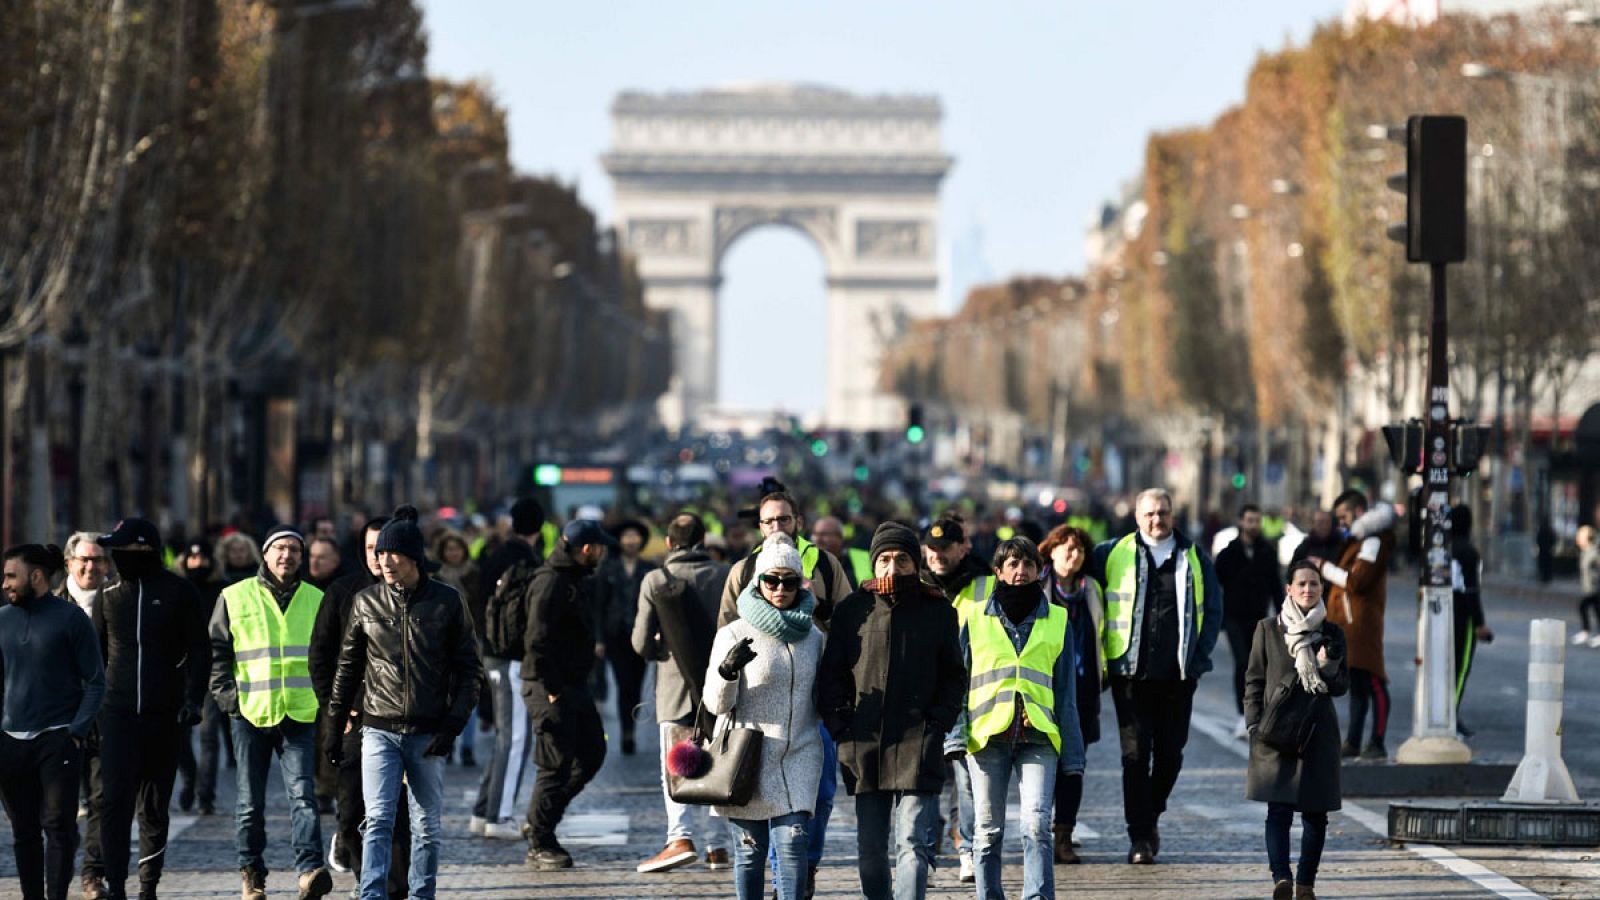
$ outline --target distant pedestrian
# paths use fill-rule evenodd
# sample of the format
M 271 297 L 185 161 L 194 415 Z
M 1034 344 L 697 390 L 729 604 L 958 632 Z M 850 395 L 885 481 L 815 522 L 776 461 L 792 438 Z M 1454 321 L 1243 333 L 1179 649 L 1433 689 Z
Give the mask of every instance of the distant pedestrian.
M 341 574 L 341 556 L 337 542 L 331 537 L 316 537 L 309 540 L 307 560 L 307 582 L 320 590 L 325 590 Z
M 360 703 L 362 783 L 366 817 L 363 830 L 360 900 L 385 900 L 395 817 L 408 814 L 411 824 L 410 897 L 425 900 L 436 897 L 443 824 L 443 760 L 475 711 L 481 668 L 467 605 L 456 589 L 432 576 L 415 507 L 401 506 L 380 532 L 375 548 L 383 581 L 356 593 L 338 662 L 329 709 L 330 721 L 345 722 L 356 703 Z M 336 765 L 343 761 L 344 736 L 334 733 L 325 748 Z M 409 795 L 409 807 L 403 814 L 399 808 L 402 782 Z
M 460 531 L 448 529 L 439 534 L 434 541 L 434 558 L 440 566 L 434 577 L 455 588 L 461 594 L 471 617 L 476 645 L 482 654 L 484 599 L 481 594 L 481 578 L 477 563 L 473 560 L 467 536 Z M 462 731 L 457 742 L 460 765 L 468 768 L 477 766 L 476 745 L 479 715 L 474 715 Z M 492 721 L 492 704 L 480 689 L 479 709 L 487 711 L 487 718 Z
M 199 757 L 191 757 L 193 764 L 180 760 L 180 774 L 185 780 L 180 791 L 180 809 L 189 810 L 188 801 L 196 801 L 199 814 L 207 817 L 215 813 L 216 783 L 222 753 L 233 759 L 228 720 L 217 708 L 215 698 L 207 689 L 201 708 L 201 720 L 196 729 L 199 733 Z M 197 591 L 204 623 L 210 622 L 223 586 L 216 576 L 212 546 L 204 539 L 195 539 L 188 544 L 178 560 L 179 571 Z M 187 736 L 183 742 L 185 752 L 193 754 L 192 742 Z
M 309 673 L 308 646 L 324 594 L 299 578 L 306 543 L 300 534 L 285 525 L 270 531 L 261 551 L 264 561 L 257 575 L 224 588 L 209 625 L 212 653 L 211 690 L 220 709 L 231 718 L 233 742 L 237 755 L 236 847 L 241 878 L 241 900 L 263 900 L 266 896 L 266 789 L 271 759 L 276 754 L 290 802 L 290 833 L 301 900 L 321 898 L 333 888 L 326 866 L 313 781 L 317 754 L 315 727 L 319 707 Z
M 1336 559 L 1343 546 L 1344 540 L 1337 527 L 1337 522 L 1332 511 L 1325 509 L 1318 509 L 1312 512 L 1311 529 L 1293 550 L 1290 562 L 1309 557 L 1325 559 Z
M 123 898 L 130 867 L 130 830 L 136 811 L 139 821 L 139 854 L 137 860 L 140 897 L 155 897 L 166 858 L 169 810 L 180 754 L 179 743 L 189 737 L 189 728 L 199 723 L 210 669 L 210 649 L 199 593 L 190 582 L 162 566 L 162 541 L 155 524 L 140 518 L 127 518 L 98 542 L 111 553 L 121 579 L 104 591 L 92 617 L 105 660 L 106 695 L 97 719 L 101 767 L 98 849 L 103 859 L 85 862 L 85 871 L 104 870 L 107 897 Z M 85 896 L 94 896 L 90 879 L 84 876 Z
M 1487 624 L 1482 595 L 1482 558 L 1471 537 L 1473 524 L 1471 508 L 1464 504 L 1452 509 L 1450 516 L 1452 551 L 1452 586 L 1455 674 L 1456 731 L 1463 738 L 1471 737 L 1473 732 L 1460 719 L 1460 708 L 1466 685 L 1479 645 L 1491 643 L 1495 636 Z
M 1246 738 L 1246 725 L 1243 714 L 1244 677 L 1256 624 L 1280 602 L 1283 583 L 1274 546 L 1262 533 L 1262 512 L 1255 504 L 1247 504 L 1240 508 L 1235 536 L 1220 549 L 1215 560 L 1217 579 L 1223 590 L 1224 628 L 1233 662 L 1233 686 L 1238 716 L 1234 736 L 1241 739 Z
M 6 549 L 0 590 L 6 602 L 0 609 L 0 745 L 0 796 L 12 828 L 17 874 L 22 900 L 65 900 L 70 891 L 78 836 L 76 817 L 83 749 L 105 692 L 103 663 L 95 628 L 77 605 L 50 592 L 51 579 L 66 565 L 61 550 L 53 545 L 27 544 Z
M 694 725 L 696 706 L 704 688 L 703 673 L 708 669 L 720 594 L 727 575 L 727 566 L 712 559 L 705 549 L 706 528 L 699 517 L 686 511 L 673 518 L 667 528 L 668 554 L 662 567 L 648 574 L 642 582 L 636 615 L 630 639 L 635 652 L 656 666 L 655 706 L 660 728 L 660 764 L 667 819 L 666 844 L 660 852 L 636 866 L 639 873 L 664 872 L 697 862 L 695 822 L 697 807 L 675 802 L 667 791 L 668 729 L 673 725 Z M 731 864 L 727 822 L 724 817 L 703 816 L 705 828 L 701 835 L 706 848 L 705 861 L 709 869 L 727 869 Z
M 851 590 L 859 589 L 861 583 L 873 577 L 869 552 L 867 548 L 845 546 L 844 525 L 836 516 L 822 516 L 813 523 L 810 532 L 810 538 L 813 544 L 832 555 L 841 562 Z
M 1350 720 L 1340 754 L 1374 761 L 1387 759 L 1386 732 L 1391 706 L 1383 649 L 1387 573 L 1395 542 L 1394 526 L 1397 518 L 1393 508 L 1382 502 L 1369 509 L 1367 498 L 1358 490 L 1348 490 L 1337 498 L 1333 512 L 1347 535 L 1337 558 L 1307 557 L 1319 566 L 1319 573 L 1329 585 L 1326 603 L 1331 618 L 1344 629 L 1347 641 L 1350 675 Z M 1372 715 L 1372 735 L 1364 746 L 1361 741 L 1369 708 Z
M 230 586 L 236 583 L 256 577 L 260 570 L 263 561 L 261 553 L 250 536 L 238 531 L 233 531 L 223 536 L 217 543 L 216 551 L 218 559 L 217 571 L 225 586 Z
M 622 755 L 631 756 L 636 752 L 635 725 L 646 668 L 645 660 L 633 650 L 631 639 L 643 580 L 657 565 L 641 559 L 641 553 L 651 536 L 649 526 L 636 519 L 630 519 L 611 529 L 618 542 L 618 553 L 607 556 L 597 570 L 597 580 L 601 641 L 605 646 L 605 658 L 617 685 L 616 708 L 618 713 Z
M 1221 628 L 1223 602 L 1209 555 L 1173 526 L 1172 496 L 1158 487 L 1140 492 L 1135 503 L 1136 533 L 1096 546 L 1091 570 L 1103 586 L 1106 600 L 1104 651 L 1118 723 L 1122 755 L 1124 815 L 1130 842 L 1129 864 L 1154 864 L 1160 850 L 1159 819 L 1180 773 L 1199 678 L 1212 668 L 1211 654 Z
M 540 870 L 570 868 L 574 862 L 554 834 L 569 805 L 598 772 L 605 760 L 606 746 L 602 722 L 588 683 L 597 658 L 595 639 L 598 634 L 592 574 L 616 541 L 596 520 L 575 519 L 563 529 L 560 541 L 527 589 L 528 616 L 524 658 L 521 670 L 522 690 L 536 725 L 533 758 L 538 771 L 527 815 L 527 863 Z
M 727 817 L 740 835 L 733 852 L 735 895 L 741 900 L 763 898 L 768 847 L 775 849 L 775 880 L 777 900 L 801 900 L 808 883 L 806 822 L 814 808 L 824 760 L 815 699 L 816 678 L 825 640 L 813 621 L 814 594 L 803 586 L 801 555 L 787 535 L 770 535 L 753 563 L 753 580 L 738 597 L 739 618 L 719 629 L 713 642 L 703 696 L 708 713 L 730 717 L 732 727 L 759 729 L 763 735 L 756 789 L 747 804 L 713 807 L 714 814 Z
M 1088 533 L 1073 525 L 1061 525 L 1052 530 L 1041 545 L 1040 552 L 1046 565 L 1041 581 L 1044 592 L 1051 602 L 1066 609 L 1073 643 L 1078 727 L 1085 747 L 1100 740 L 1100 695 L 1106 676 L 1101 646 L 1105 619 L 1103 595 L 1099 584 L 1085 573 L 1094 542 Z M 1054 861 L 1058 864 L 1076 864 L 1080 862 L 1072 839 L 1082 802 L 1084 779 L 1082 773 L 1060 772 L 1057 776 L 1054 795 Z
M 1580 628 L 1571 641 L 1575 645 L 1586 645 L 1592 648 L 1600 648 L 1600 544 L 1597 540 L 1597 531 L 1593 526 L 1585 525 L 1577 529 L 1576 540 L 1580 552 L 1579 557 L 1580 588 L 1582 595 L 1579 605 Z
M 1290 564 L 1286 595 L 1278 615 L 1260 620 L 1253 637 L 1246 680 L 1246 717 L 1251 738 L 1247 772 L 1246 799 L 1267 803 L 1266 842 L 1275 900 L 1315 900 L 1314 886 L 1326 835 L 1328 813 L 1341 808 L 1339 726 L 1332 697 L 1344 694 L 1350 685 L 1345 638 L 1340 628 L 1328 619 L 1321 578 L 1314 563 L 1302 559 Z M 1265 707 L 1278 685 L 1295 678 L 1298 689 L 1314 696 L 1314 724 L 1308 744 L 1299 753 L 1280 750 L 1262 741 L 1258 734 Z M 1290 834 L 1294 812 L 1300 812 L 1303 826 L 1298 872 L 1290 867 Z
M 822 663 L 818 696 L 829 733 L 838 735 L 845 789 L 855 797 L 861 894 L 869 900 L 922 898 L 935 857 L 941 793 L 946 779 L 944 738 L 954 726 L 964 703 L 967 681 L 958 643 L 959 620 L 955 609 L 938 588 L 922 579 L 917 562 L 921 549 L 916 532 L 901 523 L 887 521 L 875 531 L 871 543 L 874 577 L 842 602 L 835 613 Z

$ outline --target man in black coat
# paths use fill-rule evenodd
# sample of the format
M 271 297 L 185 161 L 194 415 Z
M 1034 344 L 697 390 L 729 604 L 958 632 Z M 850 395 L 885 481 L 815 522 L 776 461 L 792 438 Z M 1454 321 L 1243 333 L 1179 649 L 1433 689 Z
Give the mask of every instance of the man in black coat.
M 958 614 L 938 589 L 920 579 L 916 562 L 922 550 L 915 531 L 891 521 L 876 530 L 870 548 L 875 576 L 836 607 L 818 677 L 819 714 L 838 743 L 847 791 L 856 798 L 860 874 L 863 893 L 870 900 L 886 900 L 890 895 L 889 831 L 894 824 L 894 847 L 913 846 L 914 854 L 901 856 L 894 879 L 904 892 L 912 884 L 924 886 L 934 854 L 941 791 L 945 780 L 944 738 L 960 714 L 967 685 L 960 647 Z
M 528 588 L 528 627 L 522 671 L 522 691 L 534 719 L 536 735 L 533 756 L 538 773 L 527 816 L 528 863 L 538 870 L 571 868 L 572 858 L 556 839 L 555 831 L 568 805 L 598 772 L 605 758 L 605 736 L 598 711 L 588 686 L 597 655 L 595 610 L 591 574 L 617 542 L 597 521 L 578 519 L 566 525 L 559 543 Z
M 1255 504 L 1245 504 L 1239 511 L 1237 537 L 1217 554 L 1215 565 L 1217 577 L 1223 589 L 1224 627 L 1234 662 L 1233 682 L 1238 718 L 1233 736 L 1242 739 L 1246 737 L 1244 714 L 1244 684 L 1251 646 L 1257 622 L 1269 614 L 1282 598 L 1283 587 L 1275 546 L 1262 535 L 1262 511 Z
M 161 555 L 162 541 L 154 524 L 140 518 L 124 519 L 97 543 L 109 550 L 122 581 L 104 590 L 92 616 L 106 666 L 106 695 L 99 714 L 101 801 L 97 847 L 103 858 L 106 897 L 124 898 L 129 866 L 131 824 L 136 808 L 140 823 L 139 883 L 141 896 L 154 896 L 163 868 L 169 822 L 168 809 L 177 772 L 180 742 L 199 721 L 212 658 L 199 593 L 189 581 L 163 568 Z M 85 896 L 100 895 L 86 874 Z M 86 873 L 99 868 L 98 861 L 85 860 Z

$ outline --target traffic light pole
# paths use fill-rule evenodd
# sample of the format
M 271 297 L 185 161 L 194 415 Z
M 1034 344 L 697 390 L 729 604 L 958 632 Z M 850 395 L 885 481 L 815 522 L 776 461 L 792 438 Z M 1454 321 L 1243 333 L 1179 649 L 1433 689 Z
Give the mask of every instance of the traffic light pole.
M 1419 596 L 1418 636 L 1412 734 L 1396 752 L 1397 762 L 1412 764 L 1465 763 L 1471 760 L 1471 751 L 1456 733 L 1452 542 L 1450 530 L 1450 486 L 1452 471 L 1452 425 L 1448 408 L 1449 395 L 1447 343 L 1448 332 L 1446 263 L 1430 263 L 1432 309 L 1429 348 L 1427 415 L 1424 425 L 1423 508 L 1421 518 L 1423 533 Z

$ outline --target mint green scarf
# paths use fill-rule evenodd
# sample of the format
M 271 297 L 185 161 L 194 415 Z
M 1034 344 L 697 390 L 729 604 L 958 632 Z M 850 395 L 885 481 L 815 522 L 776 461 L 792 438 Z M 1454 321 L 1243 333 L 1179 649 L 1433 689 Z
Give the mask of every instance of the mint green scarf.
M 758 579 L 753 579 L 750 584 L 738 597 L 737 605 L 740 616 L 762 632 L 787 644 L 797 643 L 808 635 L 813 625 L 812 613 L 816 603 L 814 595 L 810 591 L 802 589 L 797 604 L 787 609 L 781 610 L 775 607 L 759 594 Z

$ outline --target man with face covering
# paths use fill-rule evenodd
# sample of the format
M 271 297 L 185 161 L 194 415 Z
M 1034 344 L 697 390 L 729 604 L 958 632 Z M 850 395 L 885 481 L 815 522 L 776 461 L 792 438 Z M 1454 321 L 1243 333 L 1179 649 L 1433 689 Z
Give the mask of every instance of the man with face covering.
M 187 728 L 199 723 L 211 657 L 199 593 L 189 581 L 163 568 L 160 535 L 153 522 L 129 517 L 97 542 L 109 550 L 121 580 L 104 590 L 91 615 L 105 662 L 106 696 L 99 714 L 101 798 L 99 840 L 90 844 L 103 855 L 104 886 L 85 875 L 85 897 L 123 898 L 129 870 L 131 824 L 136 807 L 140 823 L 139 881 L 141 897 L 154 897 L 163 867 L 169 821 L 168 809 L 176 776 L 180 741 L 188 735 Z M 86 874 L 100 868 L 101 860 L 85 860 Z

